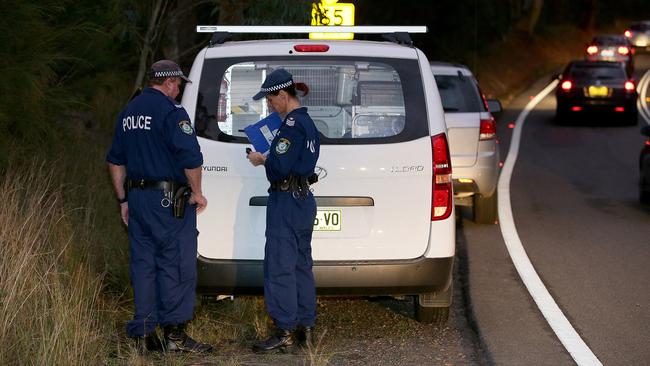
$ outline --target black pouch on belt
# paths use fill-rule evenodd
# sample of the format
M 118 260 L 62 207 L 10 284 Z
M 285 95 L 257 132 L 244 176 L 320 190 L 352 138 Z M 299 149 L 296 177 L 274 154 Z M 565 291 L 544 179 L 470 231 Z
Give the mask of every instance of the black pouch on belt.
M 188 200 L 191 194 L 191 190 L 189 186 L 180 186 L 175 190 L 172 201 L 173 213 L 173 217 L 181 219 L 184 217 L 185 207 Z

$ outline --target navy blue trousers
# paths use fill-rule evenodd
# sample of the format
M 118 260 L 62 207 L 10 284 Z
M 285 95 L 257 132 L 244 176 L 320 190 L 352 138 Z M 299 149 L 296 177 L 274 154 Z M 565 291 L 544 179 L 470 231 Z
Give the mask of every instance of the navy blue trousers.
M 312 267 L 311 242 L 316 209 L 315 199 L 311 194 L 304 198 L 294 198 L 290 192 L 271 191 L 267 205 L 266 228 L 266 239 L 264 265 L 264 288 L 265 300 L 268 314 L 273 318 L 277 327 L 286 330 L 293 330 L 297 325 L 308 326 L 314 326 L 316 318 L 316 293 Z
M 164 326 L 184 323 L 192 319 L 195 301 L 197 244 L 196 214 L 195 207 L 187 204 L 184 219 L 173 218 L 171 207 L 161 207 L 162 191 L 133 189 L 129 193 L 129 210 L 128 231 L 130 243 L 130 275 L 134 291 L 135 309 L 134 317 L 127 325 L 127 335 L 132 338 L 142 336 L 153 332 L 157 325 Z

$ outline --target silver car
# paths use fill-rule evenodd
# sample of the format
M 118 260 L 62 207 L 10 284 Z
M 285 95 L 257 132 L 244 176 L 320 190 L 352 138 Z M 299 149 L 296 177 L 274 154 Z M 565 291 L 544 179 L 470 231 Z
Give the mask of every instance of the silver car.
M 501 104 L 496 100 L 485 101 L 474 76 L 466 66 L 455 64 L 432 62 L 430 65 L 436 81 L 444 110 L 446 123 L 448 130 L 449 146 L 451 157 L 455 204 L 459 206 L 472 206 L 474 221 L 478 223 L 494 223 L 497 219 L 497 196 L 496 187 L 500 168 L 499 166 L 500 158 L 496 135 L 496 123 L 490 111 L 497 113 L 501 111 Z
M 640 22 L 636 22 L 632 24 L 629 29 L 625 31 L 625 35 L 629 40 L 634 47 L 647 50 L 650 49 L 650 21 L 642 21 Z

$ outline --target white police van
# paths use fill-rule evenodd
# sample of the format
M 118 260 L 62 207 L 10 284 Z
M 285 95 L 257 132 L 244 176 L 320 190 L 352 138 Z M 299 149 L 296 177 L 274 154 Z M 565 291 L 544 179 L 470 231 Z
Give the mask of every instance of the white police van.
M 198 53 L 189 76 L 194 83 L 187 85 L 181 102 L 192 118 L 204 156 L 203 189 L 209 207 L 198 217 L 199 243 L 198 252 L 199 292 L 210 294 L 261 294 L 263 283 L 262 263 L 265 243 L 265 208 L 269 186 L 263 169 L 253 167 L 246 158 L 245 147 L 252 147 L 243 132 L 244 128 L 266 116 L 269 112 L 264 100 L 251 100 L 268 73 L 278 68 L 284 68 L 292 73 L 296 82 L 306 82 L 311 92 L 300 101 L 308 110 L 321 135 L 321 153 L 316 169 L 320 179 L 312 187 L 318 208 L 312 244 L 316 285 L 319 294 L 359 295 L 416 295 L 416 316 L 420 321 L 442 323 L 446 321 L 451 301 L 453 260 L 455 252 L 455 225 L 450 158 L 442 105 L 426 55 L 411 45 L 408 27 L 385 29 L 378 27 L 339 27 L 340 31 L 387 33 L 392 41 L 312 40 L 303 39 L 263 40 L 233 42 L 226 40 L 230 32 L 303 33 L 312 27 L 202 27 L 215 32 L 210 45 Z

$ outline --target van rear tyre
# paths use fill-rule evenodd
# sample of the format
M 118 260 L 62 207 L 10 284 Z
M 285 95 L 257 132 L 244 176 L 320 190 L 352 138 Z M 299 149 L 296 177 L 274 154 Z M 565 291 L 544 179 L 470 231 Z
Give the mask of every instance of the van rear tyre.
M 642 204 L 646 205 L 650 205 L 650 191 L 640 189 L 639 194 L 639 202 Z
M 492 196 L 486 197 L 478 193 L 473 196 L 473 208 L 474 222 L 480 224 L 494 224 L 497 219 L 497 200 L 498 202 L 496 189 Z
M 432 324 L 436 326 L 443 326 L 447 323 L 449 316 L 449 307 L 425 307 L 420 305 L 418 300 L 418 296 L 416 294 L 415 299 L 415 319 L 419 322 L 427 324 Z

